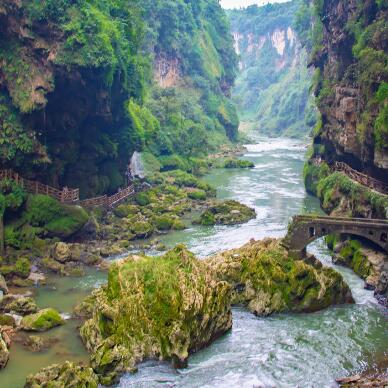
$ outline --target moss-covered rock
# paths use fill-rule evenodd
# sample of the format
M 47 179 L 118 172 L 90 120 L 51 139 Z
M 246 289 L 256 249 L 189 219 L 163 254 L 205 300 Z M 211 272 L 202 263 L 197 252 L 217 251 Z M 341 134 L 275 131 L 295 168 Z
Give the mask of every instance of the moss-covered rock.
M 254 163 L 250 161 L 246 160 L 237 159 L 233 158 L 229 158 L 225 160 L 224 161 L 222 165 L 223 168 L 231 169 L 242 168 L 240 169 L 247 168 L 254 168 Z
M 244 304 L 255 314 L 265 316 L 273 313 L 290 311 L 297 312 L 310 312 L 323 309 L 333 304 L 351 302 L 352 298 L 350 290 L 339 273 L 329 268 L 310 265 L 301 260 L 295 260 L 289 257 L 285 249 L 281 247 L 280 240 L 268 239 L 262 241 L 252 242 L 240 248 L 218 254 L 205 260 L 208 266 L 217 273 L 217 279 L 228 282 L 233 287 L 232 298 L 233 304 Z
M 3 337 L 1 331 L 0 334 L 0 369 L 4 368 L 7 364 L 9 359 L 9 352 L 7 344 Z
M 66 388 L 70 387 L 85 388 L 98 388 L 98 378 L 91 368 L 76 364 L 66 361 L 63 365 L 55 364 L 40 370 L 37 374 L 28 376 L 25 384 L 25 388 Z
M 205 191 L 203 190 L 191 190 L 193 191 L 189 191 L 188 194 L 187 194 L 190 199 L 197 200 L 206 200 L 207 195 Z
M 233 200 L 223 201 L 224 202 L 215 203 L 212 205 L 202 213 L 198 222 L 202 225 L 216 225 L 214 224 L 231 225 L 238 224 L 246 222 L 256 217 L 256 213 L 255 210 L 245 205 Z
M 162 231 L 164 231 L 171 230 L 174 224 L 175 218 L 171 216 L 167 215 L 162 215 L 154 217 L 153 222 L 157 230 Z
M 346 266 L 352 269 L 358 275 L 363 279 L 365 279 L 371 274 L 372 268 L 372 264 L 368 260 L 366 256 L 362 251 L 360 242 L 356 240 L 347 240 L 337 245 L 334 249 L 339 252 L 333 256 L 333 261 L 334 263 Z
M 14 300 L 8 305 L 7 306 L 7 310 L 11 311 L 23 316 L 35 313 L 38 311 L 38 308 L 35 301 L 30 297 L 23 297 Z
M 54 327 L 59 326 L 64 324 L 65 322 L 60 315 L 56 310 L 51 308 L 47 308 L 39 311 L 37 313 L 25 316 L 22 320 L 20 324 L 21 328 L 26 331 L 32 331 L 41 332 L 46 331 Z
M 53 237 L 57 237 L 64 239 L 69 237 L 82 229 L 89 219 L 87 212 L 81 207 L 62 204 L 56 200 L 48 196 L 42 195 L 31 195 L 27 201 L 26 210 L 23 217 L 30 225 L 41 228 Z
M 95 293 L 93 318 L 87 321 L 81 329 L 81 335 L 91 354 L 91 363 L 93 368 L 102 378 L 101 383 L 112 384 L 120 373 L 135 368 L 137 363 L 146 358 L 171 359 L 177 367 L 185 364 L 190 353 L 198 350 L 231 328 L 230 287 L 226 282 L 215 280 L 211 270 L 201 261 L 197 259 L 181 245 L 162 256 L 157 258 L 142 256 L 132 256 L 112 266 L 109 273 L 107 285 Z
M 136 235 L 137 238 L 145 238 L 149 236 L 153 233 L 154 229 L 152 224 L 148 222 L 144 221 L 136 221 L 131 227 L 131 232 Z
M 15 327 L 16 325 L 16 323 L 15 318 L 10 315 L 6 314 L 0 314 L 0 326 L 6 326 Z

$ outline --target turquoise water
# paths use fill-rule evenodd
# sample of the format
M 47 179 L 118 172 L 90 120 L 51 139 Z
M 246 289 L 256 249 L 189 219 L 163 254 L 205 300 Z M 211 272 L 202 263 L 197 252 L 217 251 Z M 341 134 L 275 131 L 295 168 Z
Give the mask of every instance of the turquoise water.
M 169 364 L 150 361 L 141 365 L 137 374 L 124 376 L 118 387 L 278 387 L 335 387 L 334 378 L 386 363 L 388 345 L 387 318 L 376 303 L 372 293 L 363 289 L 363 283 L 350 269 L 335 267 L 346 278 L 357 304 L 330 308 L 314 314 L 280 315 L 260 319 L 241 308 L 233 309 L 233 330 L 205 349 L 191 356 L 188 368 L 183 370 L 173 370 Z M 178 243 L 184 243 L 199 256 L 203 257 L 220 250 L 241 246 L 252 238 L 259 239 L 269 236 L 278 237 L 284 236 L 289 219 L 295 214 L 306 212 L 320 212 L 318 200 L 306 194 L 303 184 L 302 172 L 306 149 L 306 143 L 287 139 L 259 139 L 255 145 L 250 145 L 244 158 L 254 161 L 256 167 L 251 170 L 214 170 L 205 179 L 218 188 L 218 198 L 233 198 L 255 208 L 258 218 L 242 225 L 208 227 L 194 226 L 186 230 L 161 236 L 160 240 L 170 247 Z M 26 374 L 36 372 L 42 367 L 67 360 L 87 362 L 87 354 L 78 336 L 76 328 L 79 322 L 69 320 L 65 326 L 46 332 L 44 336 L 57 338 L 58 342 L 47 352 L 32 354 L 15 343 L 11 349 L 11 358 L 7 367 L 0 372 L 0 387 L 9 388 L 23 387 Z M 89 268 L 86 278 L 52 278 L 50 285 L 36 290 L 36 299 L 40 307 L 53 306 L 63 313 L 70 313 L 75 305 L 94 288 L 106 281 L 106 274 Z M 332 265 L 325 246 L 321 240 L 309 247 L 325 264 Z
M 259 319 L 240 307 L 233 310 L 233 330 L 207 348 L 190 357 L 188 369 L 174 371 L 169 364 L 151 361 L 140 366 L 139 373 L 122 377 L 119 387 L 299 387 L 335 387 L 335 378 L 357 372 L 381 363 L 387 358 L 388 338 L 386 318 L 370 292 L 363 289 L 363 283 L 350 269 L 335 267 L 342 273 L 352 290 L 357 304 L 330 308 L 319 313 L 296 315 L 280 315 Z M 251 238 L 260 239 L 268 236 L 279 237 L 284 236 L 290 216 L 305 212 L 320 212 L 318 200 L 304 192 L 302 173 L 306 149 L 305 143 L 287 139 L 261 139 L 254 145 L 250 145 L 244 158 L 253 161 L 256 167 L 252 170 L 214 170 L 206 177 L 207 181 L 217 187 L 219 198 L 226 199 L 233 198 L 255 208 L 258 218 L 242 225 L 207 227 L 198 226 L 163 236 L 161 240 L 170 247 L 179 242 L 184 243 L 195 253 L 203 257 L 220 250 L 241 246 Z M 325 264 L 333 266 L 323 241 L 319 241 L 309 247 Z

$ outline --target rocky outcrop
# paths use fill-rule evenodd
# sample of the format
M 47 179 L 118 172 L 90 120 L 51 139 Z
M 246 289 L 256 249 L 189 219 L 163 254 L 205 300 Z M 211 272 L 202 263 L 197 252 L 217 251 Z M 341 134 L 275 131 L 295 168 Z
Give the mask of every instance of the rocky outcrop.
M 287 252 L 281 246 L 279 240 L 271 239 L 260 241 L 252 241 L 241 248 L 223 252 L 206 260 L 207 265 L 217 274 L 217 279 L 227 281 L 232 286 L 232 303 L 246 305 L 255 315 L 266 316 L 274 313 L 291 311 L 296 312 L 310 312 L 323 309 L 333 304 L 353 303 L 351 292 L 339 273 L 329 268 L 322 266 L 318 260 L 310 260 L 313 265 L 300 260 L 289 258 Z
M 116 263 L 110 268 L 107 285 L 97 290 L 83 303 L 76 310 L 77 315 L 89 318 L 80 329 L 81 336 L 91 355 L 91 366 L 100 378 L 100 384 L 112 385 L 123 372 L 136 370 L 136 365 L 144 359 L 154 358 L 162 360 L 172 360 L 174 366 L 181 367 L 186 365 L 189 354 L 203 348 L 232 327 L 231 304 L 244 304 L 255 314 L 265 316 L 279 312 L 308 312 L 320 310 L 332 304 L 349 303 L 353 301 L 350 290 L 338 272 L 324 267 L 316 260 L 311 259 L 309 263 L 289 258 L 278 240 L 268 239 L 260 242 L 253 241 L 241 248 L 221 253 L 204 260 L 198 260 L 183 246 L 178 246 L 161 257 L 131 256 Z
M 370 289 L 375 291 L 375 296 L 382 305 L 388 306 L 388 258 L 385 252 L 379 251 L 356 240 L 346 240 L 335 244 L 333 248 L 333 263 L 346 266 L 350 268 L 365 281 L 365 288 Z
M 341 388 L 350 388 L 371 387 L 386 387 L 388 384 L 388 373 L 375 374 L 377 373 L 364 373 L 348 377 L 335 379 Z
M 211 204 L 201 215 L 198 221 L 201 225 L 214 225 L 218 224 L 225 225 L 232 225 L 244 223 L 256 217 L 256 213 L 254 209 L 247 206 L 236 201 L 232 200 L 228 200 L 223 202 L 215 203 Z
M 75 364 L 68 361 L 61 365 L 56 364 L 40 370 L 37 374 L 28 376 L 25 384 L 25 388 L 48 388 L 52 387 L 61 388 L 73 387 L 88 388 L 98 388 L 98 378 L 91 368 Z
M 319 13 L 323 29 L 322 48 L 315 53 L 312 62 L 319 70 L 320 78 L 316 86 L 318 107 L 322 115 L 322 124 L 315 136 L 314 143 L 321 146 L 321 156 L 329 162 L 336 161 L 344 161 L 353 168 L 383 181 L 388 180 L 388 171 L 386 163 L 387 156 L 386 121 L 378 115 L 385 109 L 386 99 L 380 89 L 388 81 L 388 74 L 384 66 L 387 59 L 387 40 L 383 21 L 387 19 L 387 10 L 385 5 L 377 5 L 375 1 L 369 0 L 359 6 L 357 0 L 343 1 L 330 0 L 324 2 Z
M 7 364 L 9 359 L 9 354 L 8 345 L 3 336 L 2 332 L 0 330 L 0 369 L 4 368 Z
M 13 301 L 8 305 L 7 306 L 7 310 L 8 310 L 12 312 L 23 316 L 35 313 L 39 310 L 34 300 L 30 297 L 21 297 L 23 298 L 18 298 Z
M 47 308 L 41 310 L 34 314 L 26 315 L 21 321 L 20 326 L 22 330 L 29 331 L 41 332 L 46 331 L 54 327 L 62 325 L 65 323 L 61 316 L 55 309 L 51 308 Z
M 137 363 L 146 358 L 153 358 L 171 360 L 176 367 L 184 366 L 190 353 L 197 351 L 230 329 L 232 325 L 230 298 L 230 286 L 224 281 L 216 280 L 207 266 L 196 258 L 182 246 L 178 246 L 160 258 L 140 256 L 131 256 L 113 265 L 109 272 L 107 286 L 94 293 L 94 304 L 93 317 L 87 321 L 80 330 L 82 338 L 91 354 L 91 365 L 100 377 L 103 384 L 112 384 L 121 373 L 135 369 Z

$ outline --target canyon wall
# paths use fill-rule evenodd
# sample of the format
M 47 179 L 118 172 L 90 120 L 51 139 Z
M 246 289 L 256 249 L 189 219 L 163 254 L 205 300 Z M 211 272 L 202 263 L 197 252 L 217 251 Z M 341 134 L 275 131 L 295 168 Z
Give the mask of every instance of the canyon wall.
M 0 168 L 12 168 L 26 177 L 56 186 L 79 187 L 82 197 L 115 192 L 118 187 L 125 185 L 125 173 L 133 151 L 150 150 L 156 157 L 178 155 L 186 158 L 202 154 L 237 137 L 238 119 L 234 107 L 229 98 L 237 67 L 237 61 L 227 19 L 217 0 L 148 0 L 137 2 L 96 0 L 92 2 L 55 0 L 3 0 L 0 5 Z
M 233 94 L 234 100 L 240 108 L 240 116 L 245 125 L 260 133 L 275 136 L 283 135 L 296 136 L 305 136 L 315 124 L 316 113 L 309 89 L 311 73 L 307 68 L 307 57 L 294 30 L 293 23 L 299 4 L 295 1 L 282 4 L 269 4 L 263 7 L 251 6 L 246 9 L 229 11 L 229 16 L 231 21 L 236 53 L 240 59 L 239 63 L 240 73 L 237 79 Z

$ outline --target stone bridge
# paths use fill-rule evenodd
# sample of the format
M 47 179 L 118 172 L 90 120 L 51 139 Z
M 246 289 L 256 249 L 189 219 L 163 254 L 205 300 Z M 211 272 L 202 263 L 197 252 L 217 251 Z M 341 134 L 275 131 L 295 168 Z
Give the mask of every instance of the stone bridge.
M 361 237 L 366 239 L 377 245 L 388 254 L 388 220 L 372 219 L 335 217 L 315 216 L 303 216 L 299 215 L 294 217 L 289 226 L 289 230 L 283 242 L 283 246 L 292 254 L 303 258 L 306 253 L 306 249 L 307 245 L 319 238 L 329 234 L 350 235 Z

